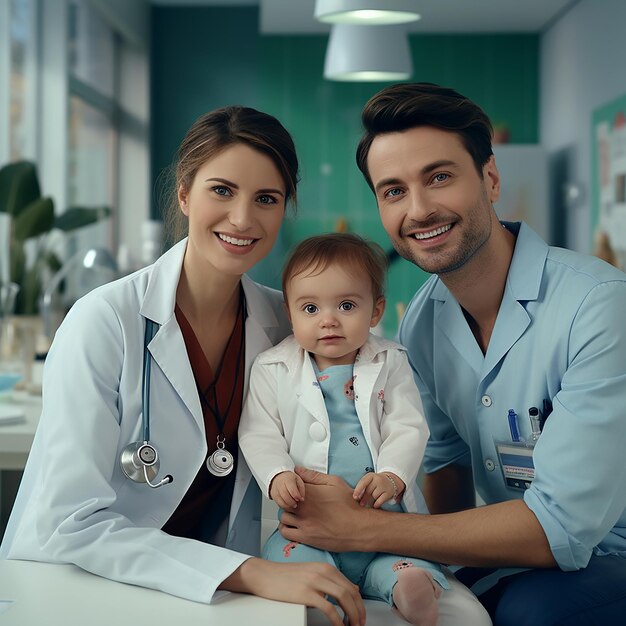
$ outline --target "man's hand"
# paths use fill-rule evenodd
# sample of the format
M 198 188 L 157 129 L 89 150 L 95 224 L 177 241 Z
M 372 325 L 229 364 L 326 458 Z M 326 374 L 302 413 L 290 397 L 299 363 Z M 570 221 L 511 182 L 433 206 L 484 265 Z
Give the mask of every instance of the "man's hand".
M 383 552 L 416 557 L 437 562 L 459 564 L 476 567 L 555 567 L 555 561 L 545 534 L 536 516 L 522 500 L 514 500 L 453 513 L 427 515 L 393 512 L 359 506 L 352 496 L 353 490 L 340 478 L 296 467 L 296 472 L 306 484 L 307 499 L 294 510 L 283 513 L 279 530 L 286 539 L 311 545 L 331 552 Z
M 353 493 L 353 498 L 358 501 L 361 506 L 372 506 L 379 509 L 386 502 L 393 499 L 398 503 L 405 488 L 404 482 L 396 475 L 390 472 L 376 473 L 371 472 L 364 475 L 356 486 Z
M 272 480 L 269 491 L 271 499 L 275 501 L 283 510 L 297 508 L 298 503 L 304 501 L 305 491 L 304 481 L 296 473 L 289 471 L 285 471 L 276 475 Z
M 301 502 L 296 510 L 285 511 L 281 517 L 280 532 L 286 539 L 314 546 L 318 548 L 334 552 L 357 551 L 368 551 L 366 539 L 368 514 L 375 511 L 361 508 L 352 496 L 353 490 L 339 477 L 321 473 L 296 466 L 295 472 L 306 484 L 306 502 Z

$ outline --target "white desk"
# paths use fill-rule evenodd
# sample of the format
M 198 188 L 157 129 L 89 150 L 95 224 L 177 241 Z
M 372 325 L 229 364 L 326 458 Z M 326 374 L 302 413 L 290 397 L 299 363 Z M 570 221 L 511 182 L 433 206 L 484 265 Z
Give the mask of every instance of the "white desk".
M 13 604 L 0 617 L 1 626 L 29 626 L 33 624 L 45 624 L 49 626 L 73 626 L 81 624 L 92 626 L 108 626 L 136 622 L 158 626 L 182 623 L 186 626 L 235 626 L 247 624 L 255 626 L 327 626 L 329 622 L 321 612 L 298 605 L 275 602 L 247 595 L 229 594 L 210 606 L 191 602 L 156 591 L 114 582 L 88 573 L 74 566 L 0 560 L 0 600 L 14 600 Z M 26 414 L 26 421 L 15 425 L 0 426 L 0 470 L 20 470 L 24 468 L 41 412 L 41 397 L 21 395 L 16 398 Z M 369 625 L 401 626 L 407 623 L 393 613 L 384 602 L 365 601 Z M 275 510 L 271 506 L 264 513 L 265 537 L 275 528 L 276 520 Z M 0 397 L 0 402 L 15 402 L 10 396 Z
M 41 410 L 41 397 L 15 392 L 3 392 L 0 396 L 0 406 L 17 405 L 25 412 L 26 421 L 16 424 L 0 425 L 0 536 L 2 535 L 21 477 L 21 472 L 24 468 L 32 443 L 40 416 Z M 10 472 L 3 472 L 3 470 L 19 470 Z
M 175 623 L 190 626 L 328 626 L 329 622 L 320 611 L 307 610 L 302 605 L 277 602 L 243 594 L 228 593 L 210 605 L 192 602 L 153 590 L 119 583 L 90 574 L 73 565 L 61 565 L 23 561 L 0 560 L 0 611 L 8 606 L 4 612 L 0 612 L 0 623 L 4 626 L 29 626 L 39 624 L 50 626 L 112 626 L 128 624 L 148 624 L 152 626 L 170 626 Z M 380 602 L 366 601 L 368 625 L 403 626 L 406 622 L 391 612 L 387 605 Z M 9 606 L 1 601 L 13 601 Z
M 0 470 L 20 470 L 24 468 L 32 443 L 41 412 L 41 397 L 24 394 L 9 394 L 3 393 L 0 397 L 0 404 L 16 404 L 25 411 L 26 421 L 17 424 L 7 425 L 0 425 Z
M 209 606 L 185 600 L 161 592 L 111 581 L 88 573 L 72 565 L 59 565 L 21 561 L 0 561 L 0 600 L 14 600 L 5 612 L 0 614 L 0 622 L 4 626 L 29 626 L 39 624 L 50 626 L 75 626 L 85 624 L 92 626 L 107 626 L 129 624 L 149 624 L 153 626 L 170 626 L 175 623 L 190 626 L 246 625 L 263 626 L 306 626 L 306 611 L 304 606 L 277 602 L 242 594 L 227 594 Z

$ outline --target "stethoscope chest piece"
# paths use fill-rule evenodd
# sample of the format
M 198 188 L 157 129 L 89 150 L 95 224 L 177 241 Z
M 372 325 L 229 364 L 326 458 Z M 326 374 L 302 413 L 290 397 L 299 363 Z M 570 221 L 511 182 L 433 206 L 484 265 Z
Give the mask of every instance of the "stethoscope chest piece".
M 120 457 L 120 465 L 123 472 L 128 478 L 136 482 L 145 483 L 153 480 L 159 472 L 160 464 L 157 453 L 154 447 L 148 443 L 144 442 L 133 442 L 126 446 L 123 450 Z
M 208 471 L 215 476 L 222 477 L 231 473 L 234 466 L 234 459 L 231 453 L 225 449 L 223 442 L 218 442 L 218 449 L 208 456 L 206 463 Z

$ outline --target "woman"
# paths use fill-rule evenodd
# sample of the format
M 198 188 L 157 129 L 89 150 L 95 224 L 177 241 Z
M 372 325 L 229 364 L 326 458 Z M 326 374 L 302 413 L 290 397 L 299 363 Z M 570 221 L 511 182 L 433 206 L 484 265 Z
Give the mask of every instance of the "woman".
M 156 589 L 198 602 L 210 602 L 216 589 L 232 590 L 319 607 L 339 626 L 340 616 L 324 596 L 335 597 L 354 625 L 364 623 L 364 610 L 356 588 L 331 566 L 274 564 L 247 556 L 259 551 L 260 495 L 242 456 L 238 454 L 237 430 L 247 374 L 256 354 L 281 340 L 289 331 L 280 294 L 250 281 L 244 273 L 269 253 L 276 239 L 288 201 L 295 200 L 298 162 L 291 137 L 275 118 L 249 108 L 229 107 L 200 117 L 180 145 L 176 170 L 177 209 L 188 223 L 189 236 L 172 247 L 154 265 L 92 292 L 75 304 L 58 331 L 45 366 L 42 416 L 0 553 L 2 557 L 74 564 L 107 578 Z M 142 409 L 142 397 L 149 400 L 151 411 Z M 142 379 L 150 381 L 142 396 Z M 141 414 L 149 414 L 148 429 Z

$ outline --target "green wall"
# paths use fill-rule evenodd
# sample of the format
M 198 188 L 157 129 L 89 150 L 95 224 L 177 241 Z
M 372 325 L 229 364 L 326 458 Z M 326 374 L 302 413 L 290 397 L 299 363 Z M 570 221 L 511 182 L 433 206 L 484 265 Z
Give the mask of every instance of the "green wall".
M 291 245 L 308 235 L 335 230 L 339 218 L 347 221 L 348 229 L 375 240 L 386 249 L 391 248 L 379 221 L 374 198 L 355 165 L 354 154 L 360 135 L 360 111 L 366 100 L 385 85 L 381 83 L 335 83 L 322 79 L 326 36 L 259 36 L 257 7 L 217 8 L 186 8 L 154 7 L 153 11 L 152 106 L 154 178 L 170 163 L 180 140 L 193 120 L 207 110 L 228 104 L 242 104 L 258 108 L 278 117 L 293 134 L 301 163 L 301 179 L 297 217 L 287 219 L 274 253 L 253 274 L 261 281 L 277 287 L 284 255 Z M 413 35 L 410 39 L 414 65 L 414 80 L 434 82 L 453 87 L 481 104 L 495 125 L 507 126 L 514 143 L 537 143 L 538 135 L 539 36 L 535 35 Z M 384 322 L 386 334 L 393 335 L 397 323 L 396 302 L 407 303 L 427 275 L 400 259 L 391 266 L 388 281 L 388 307 Z M 154 215 L 160 214 L 155 202 Z

